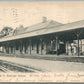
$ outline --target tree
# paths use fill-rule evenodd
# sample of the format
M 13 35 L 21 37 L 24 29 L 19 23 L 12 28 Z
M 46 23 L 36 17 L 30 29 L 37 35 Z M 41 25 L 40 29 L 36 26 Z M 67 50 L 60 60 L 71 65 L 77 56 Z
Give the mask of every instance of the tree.
M 2 37 L 8 35 L 13 29 L 14 28 L 8 27 L 4 27 L 1 31 Z

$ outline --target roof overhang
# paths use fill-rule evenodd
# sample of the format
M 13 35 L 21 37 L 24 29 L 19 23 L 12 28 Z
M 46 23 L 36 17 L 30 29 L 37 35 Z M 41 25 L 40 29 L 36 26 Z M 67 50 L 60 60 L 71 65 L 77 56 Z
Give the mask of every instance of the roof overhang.
M 0 37 L 0 42 L 2 42 L 14 40 L 26 38 L 37 36 L 42 35 L 46 35 L 56 33 L 58 33 L 70 31 L 72 32 L 74 30 L 80 29 L 84 29 L 84 27 L 76 28 L 75 27 L 73 28 L 74 27 L 62 28 L 64 26 L 60 26 L 56 27 L 47 29 L 43 29 L 39 31 L 28 32 L 23 34 L 11 36 L 7 37 L 8 36 L 1 38 Z M 58 29 L 57 30 L 57 28 L 58 28 Z

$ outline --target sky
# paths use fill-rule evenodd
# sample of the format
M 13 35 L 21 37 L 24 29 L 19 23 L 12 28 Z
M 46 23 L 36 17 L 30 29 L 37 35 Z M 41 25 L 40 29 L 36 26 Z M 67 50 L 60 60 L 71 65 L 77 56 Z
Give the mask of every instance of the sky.
M 20 2 L 0 2 L 0 30 L 4 27 L 6 26 L 11 27 L 15 29 L 15 28 L 20 26 L 21 25 L 25 26 L 23 27 L 29 26 L 42 22 L 42 17 L 47 17 L 48 20 L 54 20 L 56 21 L 64 24 L 76 21 L 83 20 L 84 20 L 84 2 L 82 1 L 74 2 L 76 1 L 72 1 L 68 2 L 70 1 L 65 2 L 67 1 L 48 2 L 25 2 L 27 1 L 23 2 L 22 1 Z

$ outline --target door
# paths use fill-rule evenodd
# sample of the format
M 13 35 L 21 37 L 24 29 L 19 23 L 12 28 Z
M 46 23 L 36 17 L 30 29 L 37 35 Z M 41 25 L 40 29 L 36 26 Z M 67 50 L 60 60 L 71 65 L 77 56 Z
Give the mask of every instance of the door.
M 60 50 L 59 54 L 63 54 L 66 53 L 66 48 L 65 44 L 60 44 L 59 52 Z

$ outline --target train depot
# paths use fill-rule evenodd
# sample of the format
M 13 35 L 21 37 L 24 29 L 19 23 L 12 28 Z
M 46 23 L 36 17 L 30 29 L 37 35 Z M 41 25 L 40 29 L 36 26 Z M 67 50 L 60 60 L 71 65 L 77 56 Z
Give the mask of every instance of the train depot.
M 36 54 L 41 55 L 50 55 L 48 54 L 55 55 L 68 55 L 66 56 L 72 55 L 77 56 L 84 55 L 84 20 L 74 22 L 70 23 L 64 24 L 51 20 L 47 20 L 47 18 L 45 17 L 43 17 L 43 21 L 40 23 L 36 24 L 32 26 L 26 27 L 24 28 L 21 24 L 21 26 L 11 31 L 9 31 L 7 35 L 0 37 L 0 51 L 4 53 L 11 54 L 19 54 L 38 55 Z

